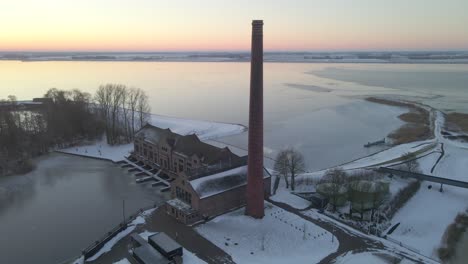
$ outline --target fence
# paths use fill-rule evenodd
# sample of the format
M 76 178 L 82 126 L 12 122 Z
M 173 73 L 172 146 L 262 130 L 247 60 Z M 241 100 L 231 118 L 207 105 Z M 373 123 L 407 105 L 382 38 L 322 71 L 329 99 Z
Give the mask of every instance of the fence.
M 91 257 L 96 254 L 99 250 L 103 248 L 105 244 L 113 238 L 119 233 L 126 229 L 129 225 L 130 222 L 134 220 L 141 214 L 145 211 L 151 209 L 155 209 L 159 207 L 159 204 L 155 204 L 153 205 L 141 208 L 135 213 L 131 215 L 126 219 L 115 227 L 94 243 L 89 246 L 83 250 L 82 249 L 82 254 L 61 262 L 58 264 L 73 263 L 73 260 L 78 259 L 82 255 L 86 259 Z

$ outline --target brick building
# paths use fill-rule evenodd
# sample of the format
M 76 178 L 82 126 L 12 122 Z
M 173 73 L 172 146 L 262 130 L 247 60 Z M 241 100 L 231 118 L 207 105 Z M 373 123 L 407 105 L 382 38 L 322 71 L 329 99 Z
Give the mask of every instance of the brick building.
M 247 165 L 247 156 L 241 157 L 231 152 L 229 148 L 220 148 L 200 141 L 196 135 L 189 135 L 183 136 L 175 133 L 168 129 L 162 129 L 148 124 L 136 133 L 132 157 L 150 167 L 159 168 L 174 180 L 171 183 L 171 200 L 166 202 L 166 209 L 167 213 L 183 223 L 190 224 L 206 218 L 218 215 L 232 209 L 246 205 Z M 270 195 L 271 176 L 264 168 L 263 172 L 264 188 L 263 193 L 266 198 Z
M 169 176 L 174 179 L 181 175 L 194 174 L 198 174 L 209 171 L 230 167 L 234 164 L 238 164 L 242 159 L 230 151 L 229 148 L 219 148 L 203 142 L 194 134 L 183 136 L 175 133 L 168 129 L 163 129 L 147 124 L 135 134 L 134 149 L 132 157 L 148 166 L 155 168 L 160 168 Z
M 177 179 L 171 184 L 171 195 L 172 199 L 166 202 L 166 212 L 171 215 L 183 223 L 190 224 L 204 219 L 222 214 L 230 210 L 244 206 L 246 202 L 247 171 L 246 158 L 243 164 L 214 173 L 197 177 L 184 176 Z M 270 196 L 271 176 L 268 171 L 264 169 L 263 177 L 264 185 L 263 195 L 265 199 Z M 262 192 L 262 190 L 257 191 Z

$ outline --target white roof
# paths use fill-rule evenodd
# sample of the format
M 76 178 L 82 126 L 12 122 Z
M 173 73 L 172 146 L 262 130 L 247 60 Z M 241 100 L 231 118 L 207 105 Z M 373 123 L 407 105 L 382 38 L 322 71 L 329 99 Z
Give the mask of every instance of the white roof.
M 235 168 L 211 175 L 203 177 L 190 181 L 191 186 L 197 193 L 201 199 L 227 191 L 247 184 L 247 165 L 246 165 Z M 272 176 L 264 169 L 263 179 L 268 178 Z

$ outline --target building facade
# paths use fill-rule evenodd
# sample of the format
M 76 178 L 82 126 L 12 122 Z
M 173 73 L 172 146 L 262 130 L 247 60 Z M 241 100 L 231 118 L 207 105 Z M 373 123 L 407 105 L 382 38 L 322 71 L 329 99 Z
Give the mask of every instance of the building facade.
M 247 201 L 246 191 L 247 185 L 247 156 L 241 157 L 231 152 L 229 148 L 220 148 L 203 142 L 195 135 L 188 135 L 184 136 L 176 134 L 169 129 L 162 129 L 148 124 L 135 134 L 133 158 L 138 162 L 156 169 L 160 169 L 173 179 L 171 183 L 171 200 L 166 202 L 166 212 L 181 222 L 188 224 L 194 223 L 226 212 L 230 210 L 244 206 Z M 263 194 L 265 198 L 270 196 L 271 176 L 267 170 L 263 169 L 263 175 L 258 176 L 264 180 Z
M 166 212 L 181 222 L 186 224 L 190 224 L 222 214 L 226 212 L 246 205 L 247 170 L 248 166 L 245 163 L 240 166 L 231 168 L 212 174 L 202 176 L 198 178 L 191 179 L 187 176 L 181 177 L 171 183 L 171 195 L 172 199 L 166 202 Z M 264 169 L 263 178 L 263 197 L 268 198 L 271 193 L 271 176 L 266 169 Z M 262 190 L 257 191 L 262 192 Z
M 224 167 L 228 167 L 239 162 L 241 158 L 230 151 L 229 148 L 219 148 L 203 142 L 194 134 L 184 136 L 174 133 L 169 129 L 162 129 L 148 124 L 135 134 L 134 149 L 132 157 L 142 163 L 153 168 L 160 168 L 173 179 L 175 179 L 182 175 L 198 174 L 204 171 L 210 171 L 214 169 L 220 169 Z

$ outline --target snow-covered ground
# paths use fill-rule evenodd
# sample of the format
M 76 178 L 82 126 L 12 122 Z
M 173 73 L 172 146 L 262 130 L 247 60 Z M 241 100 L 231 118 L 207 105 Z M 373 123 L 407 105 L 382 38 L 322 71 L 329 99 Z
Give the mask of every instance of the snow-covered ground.
M 233 260 L 237 263 L 316 263 L 328 255 L 336 251 L 339 245 L 336 238 L 332 244 L 332 237 L 330 233 L 323 229 L 295 215 L 268 203 L 267 202 L 265 210 L 265 217 L 259 221 L 244 215 L 244 208 L 218 217 L 207 223 L 195 228 L 198 232 L 232 256 Z
M 380 165 L 385 166 L 391 165 L 393 163 L 398 162 L 397 160 L 403 155 L 407 153 L 414 153 L 420 156 L 432 151 L 437 146 L 434 140 L 427 140 L 414 142 L 398 145 L 389 149 L 380 152 L 375 154 L 352 162 L 341 166 L 342 169 L 348 170 L 367 167 L 378 166 Z
M 409 153 L 414 153 L 417 157 L 421 157 L 430 154 L 430 153 L 439 151 L 439 145 L 435 139 L 428 140 L 413 142 L 405 144 L 398 145 L 389 149 L 385 150 L 363 158 L 358 159 L 342 165 L 338 167 L 348 171 L 357 170 L 363 168 L 375 167 L 384 166 L 389 166 L 401 163 L 400 159 L 402 155 Z M 313 180 L 317 180 L 322 178 L 326 171 L 326 170 L 305 173 L 297 177 L 300 180 L 306 180 L 307 178 Z
M 281 179 L 278 189 L 275 194 L 270 197 L 271 200 L 278 202 L 285 203 L 297 209 L 304 209 L 311 205 L 311 202 L 291 193 L 291 189 L 287 189 L 285 185 L 284 179 Z M 274 182 L 276 177 L 277 176 L 272 176 L 272 182 Z M 296 191 L 298 191 L 298 188 L 296 188 Z
M 187 119 L 163 116 L 159 115 L 152 114 L 149 123 L 153 125 L 164 129 L 169 128 L 175 133 L 183 135 L 195 134 L 202 140 L 206 140 L 229 136 L 239 134 L 246 131 L 246 127 L 238 124 L 232 124 L 208 121 Z
M 440 184 L 427 182 L 423 182 L 421 188 L 395 215 L 392 220 L 392 224 L 400 223 L 399 227 L 389 236 L 405 245 L 420 251 L 421 254 L 437 258 L 436 250 L 440 246 L 445 230 L 454 220 L 457 214 L 463 212 L 467 209 L 468 190 L 466 189 L 450 186 L 443 186 L 443 192 L 439 192 Z M 445 139 L 440 133 L 443 122 L 443 116 L 437 111 L 435 126 L 436 138 L 439 143 L 444 143 L 445 154 L 436 167 L 433 173 L 429 172 L 440 155 L 437 153 L 432 154 L 420 159 L 419 163 L 423 173 L 441 177 L 459 180 L 468 182 L 468 151 L 466 144 Z M 433 188 L 428 189 L 429 185 Z
M 464 212 L 467 208 L 468 190 L 450 186 L 444 186 L 444 192 L 439 192 L 440 185 L 428 182 L 423 182 L 421 188 L 395 215 L 392 220 L 392 226 L 400 222 L 400 226 L 388 237 L 395 240 L 404 247 L 418 252 L 423 255 L 437 259 L 436 249 L 440 246 L 446 228 L 451 224 L 458 213 Z M 460 142 L 448 140 L 441 135 L 441 128 L 444 122 L 443 116 L 439 111 L 434 110 L 435 121 L 434 123 L 435 139 L 399 145 L 370 156 L 350 162 L 341 166 L 344 170 L 355 170 L 361 168 L 376 166 L 387 166 L 399 163 L 398 159 L 405 153 L 416 153 L 419 158 L 418 160 L 422 173 L 468 182 L 468 144 Z M 276 201 L 287 203 L 296 208 L 302 207 L 290 195 L 286 190 L 280 188 L 277 195 L 272 197 Z M 408 184 L 412 180 L 395 177 L 391 180 L 390 189 L 391 194 L 395 194 L 399 190 Z M 334 221 L 312 209 L 303 213 L 310 217 L 327 221 Z M 324 175 L 325 170 L 301 175 L 298 179 L 319 179 Z M 444 146 L 445 155 L 440 161 L 432 174 L 430 171 L 440 156 L 442 142 Z M 342 223 L 334 222 L 339 226 L 344 227 Z M 350 232 L 355 232 L 350 228 L 346 228 Z M 340 264 L 349 262 L 336 262 Z
M 311 202 L 291 193 L 288 189 L 283 188 L 279 188 L 276 193 L 276 194 L 270 197 L 271 200 L 288 204 L 297 209 L 304 209 L 311 205 Z
M 149 123 L 153 125 L 164 129 L 169 128 L 175 133 L 183 135 L 195 134 L 202 140 L 211 140 L 227 136 L 239 134 L 247 130 L 243 125 L 205 121 L 185 119 L 180 118 L 168 117 L 152 114 Z M 126 156 L 133 150 L 133 144 L 127 144 L 116 146 L 111 146 L 107 144 L 105 140 L 101 140 L 91 145 L 73 147 L 60 150 L 61 152 L 111 160 L 115 162 L 122 160 Z
M 122 259 L 116 262 L 113 263 L 115 264 L 131 264 L 131 262 L 129 262 L 127 258 L 123 258 L 125 259 Z

